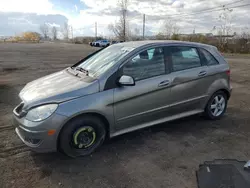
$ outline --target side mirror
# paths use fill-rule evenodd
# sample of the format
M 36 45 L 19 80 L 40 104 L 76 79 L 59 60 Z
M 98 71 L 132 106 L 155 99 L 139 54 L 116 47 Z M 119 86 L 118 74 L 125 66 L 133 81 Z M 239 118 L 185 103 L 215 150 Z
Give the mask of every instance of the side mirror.
M 134 86 L 135 84 L 135 83 L 134 79 L 130 76 L 122 75 L 124 76 L 121 76 L 119 80 L 119 84 L 122 86 Z

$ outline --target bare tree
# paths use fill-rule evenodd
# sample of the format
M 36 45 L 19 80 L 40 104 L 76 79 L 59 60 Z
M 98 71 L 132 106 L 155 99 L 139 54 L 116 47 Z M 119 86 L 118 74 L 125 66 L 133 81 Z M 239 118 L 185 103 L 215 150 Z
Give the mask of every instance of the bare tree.
M 131 30 L 127 30 L 129 31 L 128 34 L 130 39 L 134 41 L 139 40 L 142 38 L 139 36 L 140 30 L 137 28 L 132 29 L 134 30 L 129 29 Z
M 242 28 L 241 31 L 241 36 L 239 37 L 246 39 L 248 39 L 249 41 L 250 37 L 250 28 L 247 26 L 246 26 Z
M 157 34 L 156 33 L 155 39 L 158 40 L 164 40 L 165 38 L 164 34 L 160 32 Z
M 53 40 L 57 40 L 58 31 L 57 27 L 53 26 L 51 30 Z
M 62 33 L 63 33 L 65 41 L 66 40 L 68 40 L 69 39 L 70 27 L 66 21 L 64 24 L 64 25 Z
M 134 27 L 133 32 L 132 34 L 137 37 L 139 36 L 140 30 L 141 29 L 135 28 Z
M 219 31 L 224 35 L 229 35 L 232 30 L 231 15 L 231 13 L 233 10 L 234 9 L 224 8 L 222 13 L 219 16 L 219 21 L 221 24 L 219 27 Z
M 234 10 L 224 7 L 223 11 L 220 14 L 218 20 L 220 24 L 221 25 L 215 26 L 214 26 L 213 30 L 217 30 L 219 37 L 220 35 L 219 42 L 219 46 L 224 49 L 227 41 L 227 36 L 232 32 L 231 13 Z
M 49 34 L 49 28 L 47 24 L 46 23 L 40 26 L 40 30 L 44 38 L 47 39 Z
M 172 20 L 168 18 L 168 19 L 165 20 L 163 24 L 163 33 L 165 34 L 166 38 L 166 39 L 170 39 L 171 37 L 174 24 Z
M 180 27 L 175 24 L 174 24 L 172 32 L 173 35 L 177 35 L 181 33 L 179 33 L 180 31 Z
M 179 27 L 177 26 L 175 21 L 170 18 L 168 18 L 164 21 L 163 25 L 163 29 L 162 33 L 166 36 L 166 39 L 171 39 L 172 34 L 173 35 L 175 35 L 179 34 Z
M 108 28 L 114 35 L 114 36 L 120 40 L 122 40 L 122 34 L 121 30 L 122 30 L 120 26 L 117 24 L 110 24 L 109 23 Z
M 121 40 L 126 41 L 128 34 L 128 30 L 127 32 L 128 26 L 128 22 L 127 18 L 128 14 L 128 1 L 130 0 L 118 0 L 118 4 L 120 11 L 120 16 L 119 21 L 114 24 L 110 24 L 108 27 L 110 31 L 114 33 L 115 36 Z

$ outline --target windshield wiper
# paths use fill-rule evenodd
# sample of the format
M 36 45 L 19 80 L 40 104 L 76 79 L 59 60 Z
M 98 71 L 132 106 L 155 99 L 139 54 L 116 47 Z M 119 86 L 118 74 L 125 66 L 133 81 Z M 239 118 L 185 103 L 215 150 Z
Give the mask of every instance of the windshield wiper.
M 86 76 L 89 76 L 89 71 L 80 67 L 75 67 L 75 70 L 79 71 L 83 73 L 85 73 Z

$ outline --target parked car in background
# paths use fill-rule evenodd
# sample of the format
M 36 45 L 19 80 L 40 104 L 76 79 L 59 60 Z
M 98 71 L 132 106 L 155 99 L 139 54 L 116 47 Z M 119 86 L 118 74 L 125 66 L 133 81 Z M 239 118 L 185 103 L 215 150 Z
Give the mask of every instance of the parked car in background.
M 115 44 L 119 43 L 119 41 L 112 41 L 111 44 Z
M 208 118 L 213 120 L 221 118 L 225 112 L 231 94 L 230 73 L 229 65 L 214 46 L 196 43 L 175 41 L 138 41 L 134 42 L 126 42 L 112 45 L 95 52 L 69 68 L 28 83 L 21 91 L 19 95 L 22 101 L 13 111 L 14 115 L 14 124 L 16 133 L 25 144 L 37 152 L 60 151 L 72 157 L 87 155 L 91 153 L 99 147 L 105 139 L 164 122 L 196 114 L 202 113 Z
M 110 45 L 112 43 L 110 41 L 106 40 L 98 40 L 94 42 L 93 41 L 90 45 L 92 46 L 99 47 L 106 47 Z
M 91 46 L 95 46 L 99 45 L 100 40 L 96 40 L 98 41 L 94 41 L 90 43 Z
M 110 41 L 106 40 L 101 40 L 99 44 L 100 44 L 100 47 L 106 47 L 110 45 L 111 44 Z
M 101 40 L 96 40 L 98 41 L 90 42 L 89 43 L 90 46 L 101 47 L 106 47 L 113 44 L 121 43 L 124 41 L 115 41 Z

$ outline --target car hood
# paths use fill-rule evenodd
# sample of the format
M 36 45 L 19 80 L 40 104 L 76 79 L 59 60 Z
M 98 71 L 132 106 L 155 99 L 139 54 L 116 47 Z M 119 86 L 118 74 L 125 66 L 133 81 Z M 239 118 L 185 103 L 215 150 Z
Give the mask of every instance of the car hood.
M 81 78 L 78 77 L 69 73 L 67 69 L 57 72 L 47 76 L 40 78 L 29 83 L 22 89 L 19 95 L 25 105 L 25 109 L 38 105 L 46 103 L 58 103 L 62 102 L 94 93 L 99 92 L 99 81 L 88 76 Z

